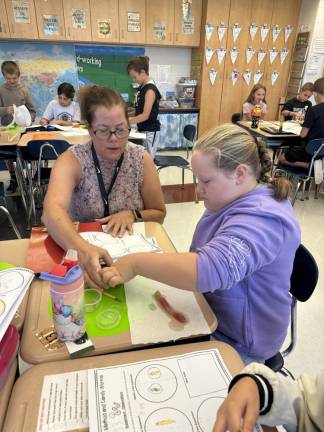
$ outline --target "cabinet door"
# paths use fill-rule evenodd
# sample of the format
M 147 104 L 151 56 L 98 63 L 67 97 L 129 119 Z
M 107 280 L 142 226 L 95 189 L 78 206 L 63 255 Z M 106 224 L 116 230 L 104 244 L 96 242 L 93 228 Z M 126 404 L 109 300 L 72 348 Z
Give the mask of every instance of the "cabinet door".
M 175 9 L 174 32 L 175 33 L 174 40 L 174 45 L 193 46 L 200 46 L 201 15 L 202 17 L 202 0 L 192 0 L 191 2 L 184 0 L 175 0 Z
M 10 33 L 7 16 L 5 4 L 4 0 L 0 0 L 0 39 L 3 38 L 8 38 L 10 37 Z
M 10 28 L 11 37 L 15 38 L 26 39 L 38 39 L 38 34 L 35 11 L 34 0 L 5 0 L 7 13 L 8 21 Z
M 164 45 L 169 45 L 173 44 L 174 35 L 173 31 L 174 21 L 174 0 L 160 0 L 157 8 L 156 3 L 148 0 L 146 2 L 146 42 L 151 44 Z
M 37 22 L 39 37 L 40 39 L 59 40 L 65 39 L 65 31 L 64 20 L 63 7 L 62 0 L 34 0 L 35 4 Z
M 91 41 L 91 24 L 90 15 L 89 0 L 64 0 L 63 4 L 64 12 L 65 25 L 66 35 L 66 39 L 70 40 L 81 41 Z
M 118 0 L 91 0 L 91 16 L 92 38 L 93 41 L 113 43 L 119 42 L 119 21 Z
M 119 2 L 119 12 L 120 34 L 120 42 L 124 42 L 138 44 L 142 44 L 146 43 L 146 9 L 145 0 L 124 0 Z

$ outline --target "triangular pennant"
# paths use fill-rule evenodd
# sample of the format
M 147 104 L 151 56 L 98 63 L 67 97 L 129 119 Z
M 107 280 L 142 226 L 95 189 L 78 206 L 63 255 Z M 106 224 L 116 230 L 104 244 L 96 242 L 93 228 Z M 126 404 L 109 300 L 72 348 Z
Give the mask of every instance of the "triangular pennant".
M 287 50 L 289 49 L 285 48 L 281 51 L 280 52 L 280 63 L 283 64 L 287 56 L 289 51 Z
M 230 51 L 230 55 L 232 64 L 235 64 L 236 61 L 238 56 L 239 51 L 238 50 L 236 47 L 233 47 Z
M 214 85 L 217 75 L 217 71 L 215 69 L 211 69 L 209 72 L 209 78 L 212 86 L 213 85 Z
M 209 64 L 212 57 L 214 50 L 213 52 L 212 48 L 208 47 L 205 50 L 205 57 L 207 66 Z
M 277 39 L 281 31 L 281 29 L 279 25 L 275 25 L 272 30 L 273 41 L 274 43 Z
M 261 48 L 258 53 L 258 63 L 260 66 L 263 61 L 266 55 L 266 51 L 265 51 Z
M 222 47 L 221 47 L 216 50 L 217 54 L 218 63 L 221 64 L 224 58 L 226 53 L 226 49 Z
M 218 27 L 218 33 L 219 41 L 222 41 L 223 38 L 227 29 L 227 27 L 225 23 L 223 22 L 221 22 Z
M 232 26 L 232 30 L 233 40 L 235 42 L 240 34 L 240 33 L 242 29 L 243 28 L 239 25 L 241 24 L 236 23 Z
M 248 47 L 246 50 L 246 60 L 247 64 L 249 64 L 255 52 L 256 51 L 252 48 L 254 47 Z
M 252 22 L 250 25 L 249 31 L 252 42 L 253 41 L 256 35 L 258 30 L 258 25 L 257 27 L 256 23 Z
M 254 85 L 258 84 L 263 75 L 263 73 L 259 70 L 258 70 L 254 72 Z
M 232 79 L 232 85 L 234 86 L 236 83 L 239 77 L 239 73 L 240 74 L 237 70 L 233 70 L 231 75 Z
M 271 81 L 273 87 L 275 83 L 276 82 L 279 75 L 278 71 L 274 70 L 273 72 L 272 70 L 271 77 Z
M 273 48 L 269 50 L 270 61 L 270 65 L 271 63 L 272 65 L 275 60 L 278 54 L 278 50 L 275 48 Z
M 248 86 L 250 85 L 251 75 L 251 71 L 249 70 L 245 70 L 243 73 L 243 77 L 245 81 Z
M 293 30 L 293 27 L 290 25 L 286 25 L 285 28 L 285 33 L 284 40 L 285 38 L 285 43 L 287 42 Z
M 261 41 L 264 42 L 268 34 L 269 30 L 269 26 L 266 24 L 262 24 L 264 25 L 261 25 L 260 29 L 261 37 Z
M 205 26 L 205 32 L 207 41 L 209 41 L 215 29 L 215 26 L 211 24 L 207 23 Z

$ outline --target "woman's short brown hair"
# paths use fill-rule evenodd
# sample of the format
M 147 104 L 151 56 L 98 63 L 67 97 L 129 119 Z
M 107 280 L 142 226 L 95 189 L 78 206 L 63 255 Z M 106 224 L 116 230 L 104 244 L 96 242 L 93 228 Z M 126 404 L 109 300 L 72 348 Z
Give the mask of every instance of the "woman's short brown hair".
M 129 74 L 130 70 L 133 70 L 137 72 L 137 73 L 141 73 L 143 70 L 148 76 L 149 72 L 149 57 L 145 56 L 135 56 L 130 59 L 127 66 L 127 71 Z

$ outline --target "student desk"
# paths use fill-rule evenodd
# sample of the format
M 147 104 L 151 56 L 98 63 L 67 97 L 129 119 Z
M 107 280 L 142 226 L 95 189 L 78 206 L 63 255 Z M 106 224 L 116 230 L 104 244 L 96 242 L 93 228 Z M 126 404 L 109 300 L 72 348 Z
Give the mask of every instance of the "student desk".
M 2 429 L 7 409 L 15 379 L 17 368 L 17 360 L 15 359 L 12 364 L 10 369 L 5 383 L 3 387 L 1 388 L 0 393 L 0 431 L 4 430 Z
M 36 337 L 35 333 L 47 329 L 53 324 L 48 312 L 49 292 L 48 283 L 40 280 L 35 280 L 30 290 L 28 306 L 20 348 L 20 356 L 28 363 L 33 364 L 68 359 L 69 355 L 65 346 L 54 351 L 47 351 Z M 90 356 L 138 348 L 144 345 L 132 345 L 131 339 L 129 331 L 109 337 L 90 337 L 96 349 L 85 354 Z M 155 222 L 145 222 L 145 233 L 147 237 L 155 237 L 164 252 L 176 252 L 175 248 L 164 229 L 161 225 Z M 211 333 L 215 331 L 217 323 L 215 316 L 202 294 L 196 293 L 196 299 L 205 317 Z M 199 334 L 192 337 L 198 338 Z
M 179 355 L 200 350 L 213 349 L 219 350 L 228 368 L 232 375 L 239 373 L 243 366 L 242 361 L 234 349 L 224 343 L 216 341 L 210 341 L 190 344 L 174 346 L 107 355 L 96 357 L 91 357 L 67 361 L 47 363 L 35 366 L 24 373 L 18 380 L 14 386 L 8 409 L 3 432 L 28 432 L 36 430 L 38 416 L 40 397 L 42 389 L 43 377 L 47 375 L 67 372 L 98 367 L 110 366 L 153 359 L 175 355 Z M 264 431 L 275 431 L 276 429 L 268 428 L 264 428 Z M 215 412 L 209 414 L 215 416 Z
M 0 241 L 0 262 L 4 262 L 15 265 L 21 267 L 25 267 L 28 248 L 29 243 L 29 239 L 22 239 L 18 240 Z M 26 311 L 28 296 L 28 292 L 24 298 L 13 319 L 12 324 L 15 325 L 19 332 L 21 331 L 24 321 Z

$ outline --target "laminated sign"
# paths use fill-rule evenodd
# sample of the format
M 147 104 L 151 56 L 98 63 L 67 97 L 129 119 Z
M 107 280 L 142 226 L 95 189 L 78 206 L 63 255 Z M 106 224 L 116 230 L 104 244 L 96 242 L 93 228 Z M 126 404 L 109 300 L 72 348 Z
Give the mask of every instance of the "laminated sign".
M 233 25 L 232 30 L 233 38 L 234 42 L 235 42 L 240 34 L 240 33 L 242 29 L 242 26 L 241 28 L 240 24 L 237 23 Z
M 217 71 L 215 69 L 211 69 L 209 72 L 209 78 L 212 85 L 214 85 L 217 75 Z
M 166 26 L 164 22 L 160 22 L 158 21 L 154 23 L 153 28 L 153 36 L 155 40 L 162 41 L 166 40 Z
M 57 35 L 59 34 L 58 27 L 58 16 L 54 15 L 43 15 L 43 33 L 46 35 Z
M 97 23 L 98 37 L 101 38 L 111 38 L 112 34 L 111 29 L 111 19 L 97 19 Z
M 277 81 L 277 79 L 279 75 L 278 71 L 274 70 L 273 72 L 272 70 L 271 76 L 271 80 L 272 86 L 274 86 L 276 81 Z
M 72 27 L 75 29 L 86 29 L 86 15 L 85 10 L 81 9 L 72 9 Z
M 238 56 L 239 51 L 238 50 L 236 47 L 233 47 L 230 51 L 230 55 L 232 64 L 235 64 L 236 61 Z
M 271 63 L 272 65 L 275 60 L 278 54 L 278 52 L 276 48 L 273 48 L 269 50 L 270 61 L 270 65 Z
M 12 1 L 13 14 L 15 23 L 29 24 L 30 22 L 30 16 L 29 5 L 27 1 L 15 0 Z
M 251 78 L 251 72 L 250 70 L 246 70 L 243 72 L 243 76 L 244 80 L 248 86 L 249 86 Z
M 213 54 L 213 52 L 212 48 L 208 47 L 205 50 L 205 57 L 207 66 L 209 64 Z
M 272 31 L 273 41 L 274 42 L 276 41 L 281 31 L 281 29 L 279 25 L 275 25 Z
M 293 30 L 293 27 L 291 25 L 287 25 L 285 28 L 285 33 L 284 40 L 285 38 L 285 43 L 287 42 Z
M 223 22 L 221 22 L 218 27 L 218 33 L 219 41 L 223 41 L 222 40 L 225 34 L 227 27 L 225 23 Z
M 226 53 L 226 49 L 222 47 L 216 50 L 217 54 L 218 63 L 221 64 L 224 58 Z
M 127 31 L 130 32 L 140 32 L 141 30 L 140 14 L 135 12 L 128 12 L 127 15 Z
M 258 84 L 263 75 L 263 73 L 259 70 L 258 70 L 254 72 L 254 85 Z
M 268 34 L 269 30 L 269 26 L 267 24 L 263 24 L 260 28 L 261 37 L 261 41 L 264 42 Z
M 258 53 L 258 63 L 260 66 L 263 61 L 266 55 L 266 52 L 261 48 Z
M 192 15 L 191 17 L 185 18 L 183 18 L 182 23 L 182 33 L 185 34 L 190 35 L 194 34 L 194 18 Z
M 254 22 L 250 24 L 250 26 L 249 30 L 250 36 L 252 40 L 253 41 L 256 35 L 258 30 L 258 26 Z
M 246 60 L 247 64 L 249 64 L 255 52 L 255 51 L 252 47 L 248 47 L 246 50 Z
M 215 26 L 211 24 L 207 23 L 205 26 L 205 32 L 207 41 L 209 41 L 215 29 Z
M 232 79 L 232 85 L 234 86 L 236 83 L 239 77 L 239 73 L 240 74 L 237 70 L 233 70 L 231 75 Z
M 280 60 L 281 64 L 283 64 L 287 56 L 289 51 L 287 50 L 289 49 L 284 48 L 280 53 Z

